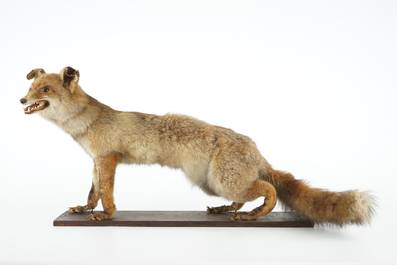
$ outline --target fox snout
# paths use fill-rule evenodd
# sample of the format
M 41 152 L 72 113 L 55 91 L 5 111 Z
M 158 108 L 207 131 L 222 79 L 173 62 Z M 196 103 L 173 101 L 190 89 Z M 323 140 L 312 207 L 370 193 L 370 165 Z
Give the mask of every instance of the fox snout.
M 42 110 L 48 107 L 49 106 L 49 102 L 45 100 L 37 100 L 32 104 L 30 104 L 26 106 L 24 106 L 24 113 L 26 114 L 30 114 L 34 112 Z M 28 100 L 24 98 L 22 98 L 21 100 L 20 98 L 20 103 L 24 105 L 25 104 L 26 104 Z

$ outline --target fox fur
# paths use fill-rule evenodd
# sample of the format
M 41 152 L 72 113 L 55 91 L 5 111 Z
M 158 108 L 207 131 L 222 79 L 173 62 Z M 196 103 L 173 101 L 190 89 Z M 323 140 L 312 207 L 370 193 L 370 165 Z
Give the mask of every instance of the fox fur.
M 34 80 L 26 96 L 20 100 L 26 114 L 36 113 L 55 124 L 72 136 L 93 159 L 94 163 L 92 186 L 85 206 L 76 206 L 69 209 L 69 213 L 82 213 L 95 208 L 100 198 L 104 211 L 91 214 L 87 217 L 93 220 L 111 219 L 116 214 L 113 193 L 115 170 L 118 163 L 135 164 L 156 164 L 181 169 L 190 181 L 209 195 L 222 197 L 234 203 L 218 207 L 207 207 L 207 213 L 212 214 L 231 211 L 231 220 L 254 220 L 272 211 L 278 199 L 285 208 L 309 219 L 318 224 L 326 224 L 340 226 L 351 224 L 363 225 L 369 224 L 374 213 L 375 199 L 367 192 L 352 191 L 334 192 L 309 187 L 305 182 L 295 179 L 291 174 L 274 169 L 261 154 L 251 139 L 232 130 L 212 125 L 184 115 L 168 114 L 161 116 L 136 112 L 125 112 L 117 111 L 101 103 L 84 92 L 78 84 L 80 75 L 78 71 L 70 67 L 64 67 L 59 74 L 48 74 L 42 69 L 34 69 L 26 77 Z M 236 212 L 247 202 L 252 201 L 260 197 L 264 197 L 264 203 L 250 212 Z

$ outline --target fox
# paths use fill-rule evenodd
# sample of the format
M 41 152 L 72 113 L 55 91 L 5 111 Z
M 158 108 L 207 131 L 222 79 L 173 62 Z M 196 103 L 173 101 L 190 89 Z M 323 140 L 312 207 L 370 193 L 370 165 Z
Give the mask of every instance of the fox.
M 370 192 L 354 190 L 339 192 L 310 187 L 305 181 L 296 179 L 291 173 L 274 169 L 260 153 L 255 143 L 248 137 L 227 128 L 210 124 L 186 115 L 174 114 L 159 115 L 136 112 L 127 112 L 115 110 L 85 93 L 79 84 L 80 72 L 71 67 L 64 67 L 59 74 L 54 73 L 48 74 L 41 68 L 34 69 L 26 75 L 28 80 L 33 79 L 28 92 L 20 101 L 26 114 L 36 114 L 55 124 L 71 136 L 93 160 L 94 166 L 92 176 L 92 183 L 85 206 L 70 207 L 68 211 L 72 213 L 82 213 L 93 211 L 87 217 L 92 220 L 101 220 L 112 219 L 117 212 L 114 200 L 114 187 L 115 171 L 118 164 L 156 164 L 182 170 L 193 185 L 198 187 L 208 195 L 221 197 L 233 203 L 217 207 L 206 207 L 207 214 L 228 213 L 231 221 L 252 221 L 271 212 L 279 200 L 285 210 L 309 219 L 315 224 L 343 227 L 347 225 L 366 225 L 370 223 L 375 211 L 376 199 Z M 247 213 L 239 211 L 246 202 L 254 201 L 260 197 L 264 198 L 263 204 Z M 100 199 L 104 211 L 93 212 L 98 203 Z

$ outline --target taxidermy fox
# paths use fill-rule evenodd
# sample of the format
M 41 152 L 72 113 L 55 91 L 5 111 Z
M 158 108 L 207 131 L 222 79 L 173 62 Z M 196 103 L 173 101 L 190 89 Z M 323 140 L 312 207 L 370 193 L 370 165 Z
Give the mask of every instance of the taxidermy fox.
M 69 209 L 69 213 L 82 213 L 95 208 L 101 198 L 104 211 L 91 214 L 87 217 L 93 220 L 111 219 L 116 213 L 113 195 L 114 180 L 116 167 L 119 163 L 136 164 L 156 164 L 181 169 L 192 183 L 198 186 L 206 193 L 213 196 L 220 196 L 234 203 L 228 206 L 208 207 L 207 212 L 213 214 L 230 211 L 231 220 L 254 220 L 271 212 L 275 206 L 278 198 L 286 209 L 292 210 L 298 214 L 307 217 L 315 223 L 342 226 L 348 224 L 368 224 L 374 212 L 375 200 L 369 193 L 356 191 L 332 192 L 309 187 L 303 181 L 297 180 L 289 173 L 275 170 L 260 153 L 251 139 L 232 130 L 209 124 L 187 116 L 171 114 L 160 116 L 135 112 L 123 112 L 114 110 L 86 94 L 78 84 L 80 73 L 71 67 L 64 67 L 59 74 L 48 74 L 42 69 L 34 69 L 27 76 L 27 80 L 34 79 L 26 96 L 20 100 L 26 114 L 36 113 L 57 125 L 72 136 L 94 160 L 93 179 L 86 206 L 75 206 Z M 236 212 L 247 202 L 252 201 L 260 197 L 264 197 L 264 203 L 250 212 Z

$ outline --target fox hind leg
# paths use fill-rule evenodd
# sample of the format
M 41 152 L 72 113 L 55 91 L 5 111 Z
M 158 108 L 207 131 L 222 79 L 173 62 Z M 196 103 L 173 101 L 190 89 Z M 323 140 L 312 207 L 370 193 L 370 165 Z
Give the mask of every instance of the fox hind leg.
M 230 205 L 225 205 L 217 207 L 208 207 L 207 205 L 207 213 L 220 213 L 232 211 L 236 211 L 240 209 L 241 209 L 244 204 L 245 203 L 238 203 L 234 202 Z
M 69 213 L 84 213 L 87 211 L 95 209 L 97 205 L 100 198 L 99 189 L 99 181 L 96 166 L 94 165 L 93 175 L 92 186 L 88 196 L 87 203 L 87 205 L 83 206 L 70 207 L 69 209 Z
M 245 221 L 256 220 L 258 217 L 263 216 L 271 212 L 275 206 L 277 201 L 277 194 L 275 189 L 269 182 L 262 180 L 258 179 L 253 182 L 253 186 L 240 196 L 242 200 L 251 201 L 261 196 L 265 197 L 264 203 L 260 206 L 247 213 L 243 212 L 239 212 L 229 215 L 232 220 L 237 221 Z

